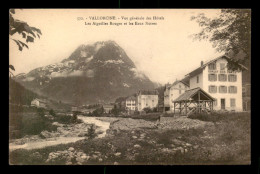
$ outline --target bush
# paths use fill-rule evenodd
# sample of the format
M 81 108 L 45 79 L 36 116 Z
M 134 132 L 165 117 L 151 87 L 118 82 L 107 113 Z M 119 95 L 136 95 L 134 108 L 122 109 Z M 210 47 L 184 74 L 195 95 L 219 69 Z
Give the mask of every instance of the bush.
M 38 107 L 37 112 L 40 117 L 44 117 L 45 113 L 43 108 L 39 108 Z
M 151 113 L 152 111 L 153 110 L 149 107 L 145 107 L 147 108 L 143 108 L 143 112 L 144 111 L 147 113 Z
M 99 108 L 97 108 L 97 109 L 93 111 L 91 115 L 96 116 L 100 116 L 104 113 L 104 109 L 103 106 Z
M 63 124 L 70 124 L 71 123 L 71 119 L 72 117 L 68 115 L 59 115 L 61 116 L 57 116 L 55 119 L 55 121 L 56 121 Z
M 95 129 L 93 124 L 92 123 L 89 129 L 88 127 L 88 133 L 86 135 L 89 139 L 93 139 L 98 135 L 95 133 Z
M 52 125 L 52 123 L 51 122 L 47 120 L 42 117 L 37 117 L 35 118 L 23 119 L 21 130 L 21 136 L 28 135 L 36 135 L 40 133 L 44 130 L 51 131 L 55 131 L 57 130 L 57 126 Z
M 248 120 L 248 113 L 242 113 L 244 112 L 239 113 L 233 112 L 228 112 L 224 113 L 218 112 L 213 112 L 209 114 L 203 113 L 197 113 L 189 115 L 188 118 L 193 119 L 197 119 L 203 121 L 219 122 L 220 121 L 229 121 L 240 120 L 244 121 Z
M 193 119 L 197 119 L 203 121 L 216 122 L 220 120 L 221 120 L 223 115 L 221 115 L 217 113 L 205 114 L 207 113 L 194 113 L 196 114 L 192 114 L 188 116 L 188 118 Z
M 54 121 L 58 122 L 62 124 L 67 124 L 78 123 L 82 123 L 82 120 L 78 119 L 77 116 L 78 115 L 73 114 L 73 116 L 65 115 L 59 115 L 55 117 Z
M 56 115 L 56 114 L 52 108 L 49 112 L 49 114 L 53 116 L 54 118 Z

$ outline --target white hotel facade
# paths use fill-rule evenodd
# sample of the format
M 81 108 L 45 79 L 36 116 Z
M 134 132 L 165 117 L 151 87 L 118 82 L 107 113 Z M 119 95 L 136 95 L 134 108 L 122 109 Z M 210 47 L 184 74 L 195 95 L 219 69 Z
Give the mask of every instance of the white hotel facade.
M 201 61 L 201 66 L 185 76 L 190 78 L 189 83 L 190 89 L 194 88 L 199 87 L 205 91 L 210 95 L 216 100 L 213 107 L 214 110 L 220 110 L 222 109 L 232 111 L 243 111 L 242 92 L 242 71 L 231 71 L 227 68 L 228 58 L 227 56 L 221 56 L 214 59 L 204 64 Z
M 209 94 L 209 95 L 215 99 L 213 107 L 214 111 L 215 110 L 243 111 L 242 90 L 242 71 L 230 71 L 227 67 L 228 61 L 230 58 L 224 55 L 216 58 L 205 63 L 201 62 L 201 66 L 197 68 L 189 73 L 185 75 L 185 79 L 188 79 L 184 86 L 188 85 L 182 89 L 185 91 L 189 89 L 193 89 L 199 87 Z M 183 94 L 183 92 L 177 92 L 183 87 L 179 85 L 184 83 L 182 81 L 178 81 L 178 85 L 175 92 L 171 92 L 171 88 L 177 85 L 176 81 L 173 85 L 166 86 L 164 99 L 165 108 L 169 107 L 169 111 L 173 112 L 172 106 L 173 100 Z M 246 67 L 239 65 L 242 69 L 246 69 Z M 171 96 L 174 94 L 176 96 Z

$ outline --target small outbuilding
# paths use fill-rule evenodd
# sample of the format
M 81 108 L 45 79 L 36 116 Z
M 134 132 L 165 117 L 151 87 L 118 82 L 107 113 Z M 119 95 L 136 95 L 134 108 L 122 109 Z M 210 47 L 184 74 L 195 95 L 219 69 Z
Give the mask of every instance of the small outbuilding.
M 199 87 L 195 88 L 188 90 L 173 101 L 174 105 L 174 114 L 187 115 L 191 114 L 192 113 L 201 113 L 203 112 L 208 113 L 212 111 L 213 109 L 213 103 L 215 100 L 215 99 Z

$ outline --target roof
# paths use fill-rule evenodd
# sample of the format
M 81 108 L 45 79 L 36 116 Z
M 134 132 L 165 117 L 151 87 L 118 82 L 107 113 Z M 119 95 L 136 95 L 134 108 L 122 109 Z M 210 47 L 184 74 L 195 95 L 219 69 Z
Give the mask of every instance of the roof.
M 183 79 L 181 80 L 179 80 L 175 81 L 172 85 L 168 86 L 171 87 L 179 83 L 183 83 L 185 85 L 189 87 L 189 85 L 186 85 L 188 84 L 184 82 Z
M 198 101 L 198 95 L 197 95 L 200 90 L 200 95 L 201 93 L 200 98 L 202 100 L 207 100 L 212 101 L 216 100 L 207 93 L 199 87 L 196 88 L 195 88 L 188 90 L 177 98 L 177 100 L 176 98 L 173 102 L 189 101 L 191 100 L 196 101 Z
M 110 104 L 109 104 L 105 104 L 104 103 L 103 108 L 113 108 L 115 106 Z
M 38 100 L 38 101 L 43 103 L 47 103 L 48 102 L 44 99 L 35 98 L 34 100 Z
M 185 85 L 189 87 L 190 86 L 189 83 L 189 77 L 186 77 L 181 80 L 180 81 L 185 84 Z
M 235 63 L 231 58 L 226 55 L 221 55 L 223 56 L 220 56 L 211 60 L 207 61 L 201 66 L 190 72 L 191 73 L 186 74 L 186 76 L 189 75 L 191 77 L 196 76 L 194 75 L 200 74 L 207 65 L 211 63 L 216 61 L 221 58 L 224 58 L 230 62 L 234 62 Z M 241 64 L 238 64 L 241 68 L 247 70 L 247 68 Z
M 136 97 L 134 96 L 129 96 L 131 97 L 127 97 L 126 100 L 136 100 Z
M 140 90 L 138 94 L 141 95 L 158 95 L 159 94 L 157 90 L 141 90 L 141 92 Z

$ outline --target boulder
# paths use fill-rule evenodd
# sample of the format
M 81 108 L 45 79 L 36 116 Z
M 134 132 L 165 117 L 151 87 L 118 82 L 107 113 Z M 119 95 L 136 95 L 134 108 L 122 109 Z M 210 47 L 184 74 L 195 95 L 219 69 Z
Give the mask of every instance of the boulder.
M 197 145 L 193 146 L 194 149 L 198 149 L 199 147 L 199 145 Z
M 184 144 L 188 147 L 191 147 L 192 145 L 188 143 Z
M 85 137 L 87 133 L 85 132 L 80 132 L 78 135 L 78 137 Z
M 40 134 L 41 137 L 44 138 L 48 138 L 52 137 L 51 133 L 47 131 L 42 131 Z
M 113 155 L 117 156 L 120 156 L 121 154 L 122 153 L 118 152 Z
M 66 165 L 72 165 L 72 162 L 68 161 L 67 163 L 66 161 Z
M 51 124 L 59 127 L 63 127 L 63 124 L 56 122 L 54 122 Z
M 67 150 L 70 151 L 71 151 L 71 152 L 75 150 L 73 147 L 71 147 Z
M 134 147 L 137 148 L 141 148 L 141 146 L 139 144 L 135 144 Z

